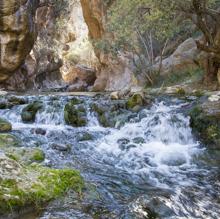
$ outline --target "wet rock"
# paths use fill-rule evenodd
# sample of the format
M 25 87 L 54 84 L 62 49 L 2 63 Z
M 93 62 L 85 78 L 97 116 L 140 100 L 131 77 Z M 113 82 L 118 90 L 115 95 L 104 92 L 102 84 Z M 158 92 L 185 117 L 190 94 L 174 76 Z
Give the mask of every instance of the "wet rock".
M 70 151 L 71 147 L 71 145 L 67 144 L 62 144 L 52 143 L 51 146 L 51 148 L 56 150 L 64 152 L 69 151 Z
M 4 133 L 5 134 L 1 133 L 0 136 L 0 146 L 3 147 L 16 146 L 16 147 L 20 145 L 20 141 L 13 135 Z
M 119 98 L 119 92 L 115 91 L 114 93 L 113 91 L 110 95 L 111 100 L 118 100 Z
M 40 206 L 57 197 L 61 195 L 69 189 L 73 189 L 77 192 L 81 191 L 83 187 L 83 181 L 78 171 L 67 169 L 57 170 L 43 167 L 39 165 L 22 165 L 17 161 L 13 159 L 9 158 L 3 154 L 0 154 L 0 197 L 1 201 L 0 210 L 0 215 L 4 215 L 11 212 L 24 209 L 28 207 Z
M 38 127 L 35 131 L 35 133 L 41 135 L 45 135 L 46 134 L 46 130 L 39 128 Z
M 130 145 L 120 145 L 119 148 L 123 151 L 128 151 L 133 148 L 136 148 L 137 146 L 133 144 L 128 144 Z
M 219 148 L 220 138 L 220 101 L 216 101 L 212 102 L 211 101 L 207 101 L 202 104 L 196 106 L 191 110 L 189 114 L 190 116 L 190 124 L 193 129 L 199 136 L 202 140 L 202 141 L 210 146 Z
M 96 112 L 96 113 L 98 117 L 99 123 L 105 127 L 107 127 L 111 126 L 109 122 L 107 117 L 107 113 L 105 112 L 109 111 L 103 106 L 99 104 L 94 103 L 91 107 L 94 112 Z
M 124 138 L 120 139 L 116 142 L 120 145 L 125 145 L 131 142 L 129 141 L 131 140 Z
M 84 133 L 80 133 L 80 134 L 77 138 L 78 141 L 89 141 L 94 139 L 93 136 L 92 134 L 91 136 L 91 134 L 87 132 L 82 132 Z
M 119 139 L 117 142 L 119 146 L 119 147 L 122 151 L 126 150 L 126 151 L 132 148 L 135 148 L 136 146 L 137 145 L 130 144 L 130 140 L 125 138 L 121 138 L 123 139 Z
M 65 105 L 64 112 L 64 116 L 65 122 L 69 125 L 73 126 L 74 127 L 81 127 L 86 125 L 87 123 L 87 116 L 85 107 L 82 104 L 81 106 L 82 101 L 76 98 L 75 98 L 70 101 L 70 102 Z
M 7 108 L 7 104 L 6 100 L 0 100 L 0 109 L 6 109 Z
M 145 208 L 148 209 L 148 212 L 154 213 L 154 214 L 159 216 L 161 218 L 172 216 L 174 216 L 174 213 L 172 209 L 167 205 L 166 204 L 166 200 L 162 199 L 164 198 L 157 197 L 153 197 L 155 198 L 152 198 L 149 202 L 147 207 Z
M 137 144 L 141 144 L 145 143 L 145 139 L 141 137 L 137 137 L 132 140 L 133 142 L 133 143 Z
M 118 123 L 122 124 L 126 119 L 125 117 L 126 117 L 128 113 L 129 112 L 124 109 L 126 108 L 125 105 L 124 101 L 119 101 L 109 102 L 109 99 L 108 102 L 98 103 L 93 103 L 91 106 L 92 111 L 94 111 L 98 118 L 99 123 L 104 127 L 115 127 Z
M 35 147 L 31 148 L 19 147 L 20 146 L 20 142 L 17 140 L 15 136 L 6 134 L 0 134 L 0 150 L 5 153 L 8 157 L 17 161 L 20 163 L 25 164 L 29 164 L 35 162 L 40 162 L 44 161 L 45 156 L 43 151 L 40 149 Z
M 8 132 L 12 130 L 12 126 L 11 123 L 10 123 L 6 120 L 0 118 L 0 132 Z
M 39 110 L 43 107 L 43 103 L 39 101 L 36 101 L 28 105 L 22 110 L 21 117 L 23 122 L 34 122 L 35 120 L 36 115 Z
M 8 100 L 10 107 L 13 106 L 18 105 L 22 105 L 27 104 L 28 101 L 24 98 L 15 96 L 10 96 L 8 99 Z
M 137 106 L 143 106 L 144 102 L 143 96 L 141 94 L 137 93 L 136 94 L 132 94 L 134 95 L 128 99 L 127 103 L 127 107 L 128 109 L 132 109 Z

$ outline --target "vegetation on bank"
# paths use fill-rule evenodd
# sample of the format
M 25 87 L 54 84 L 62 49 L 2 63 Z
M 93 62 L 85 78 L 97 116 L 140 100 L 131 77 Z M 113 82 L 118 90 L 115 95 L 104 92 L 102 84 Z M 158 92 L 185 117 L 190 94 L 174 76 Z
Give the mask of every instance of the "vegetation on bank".
M 114 40 L 111 38 L 105 38 L 96 43 L 97 48 L 114 54 L 122 50 L 131 51 L 134 55 L 134 61 L 138 61 L 137 65 L 141 72 L 147 74 L 146 78 L 151 85 L 153 82 L 152 77 L 159 72 L 152 72 L 152 66 L 159 62 L 158 61 L 157 57 L 160 57 L 159 61 L 173 52 L 176 47 L 187 38 L 192 37 L 196 38 L 196 41 L 198 49 L 206 54 L 206 63 L 204 67 L 205 76 L 204 77 L 204 82 L 208 82 L 217 81 L 217 75 L 220 64 L 219 36 L 220 26 L 218 21 L 220 16 L 219 8 L 220 4 L 219 0 L 188 0 L 184 1 L 180 0 L 163 0 L 159 1 L 151 0 L 104 0 L 108 6 L 108 31 L 114 33 Z

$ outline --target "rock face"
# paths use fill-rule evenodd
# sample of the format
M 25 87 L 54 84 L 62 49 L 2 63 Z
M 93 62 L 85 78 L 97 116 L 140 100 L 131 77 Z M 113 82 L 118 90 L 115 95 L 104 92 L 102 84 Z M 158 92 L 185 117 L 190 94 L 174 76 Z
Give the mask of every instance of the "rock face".
M 8 90 L 42 89 L 48 89 L 52 88 L 65 89 L 69 87 L 68 91 L 80 91 L 91 90 L 91 86 L 95 85 L 93 91 L 114 90 L 120 90 L 132 86 L 134 82 L 133 77 L 133 65 L 129 54 L 121 54 L 114 58 L 109 54 L 105 54 L 94 47 L 93 42 L 109 37 L 105 27 L 106 21 L 107 8 L 103 0 L 86 0 L 66 1 L 62 3 L 62 7 L 66 10 L 60 10 L 61 5 L 59 1 L 55 1 L 54 5 L 45 6 L 38 8 L 39 0 L 23 0 L 19 1 L 11 0 L 5 0 L 0 3 L 0 26 L 1 51 L 0 74 L 0 83 L 3 82 L 0 86 Z M 36 40 L 36 29 L 38 29 L 38 36 Z
M 203 58 L 201 53 L 197 48 L 196 42 L 193 38 L 189 38 L 181 44 L 180 44 L 176 50 L 171 56 L 167 58 L 162 61 L 161 75 L 166 75 L 173 72 L 182 72 L 189 69 L 196 69 L 201 63 Z M 153 68 L 155 69 L 153 70 L 158 70 L 160 66 L 160 65 L 159 61 Z
M 133 70 L 134 72 L 134 66 L 131 60 L 132 60 L 131 54 L 127 53 L 123 53 L 119 54 L 116 58 L 99 50 L 96 49 L 95 52 L 96 55 L 99 60 L 99 71 L 97 71 L 97 79 L 95 82 L 93 90 L 96 91 L 101 91 L 105 90 L 110 91 L 127 89 L 136 84 L 134 77 Z M 89 31 L 90 38 L 95 41 L 100 40 L 106 37 L 113 37 L 109 35 L 105 29 L 106 18 L 107 10 L 106 6 L 102 0 L 81 0 L 81 3 L 84 17 L 88 27 Z
M 0 82 L 7 80 L 24 62 L 26 58 L 30 52 L 32 48 L 36 38 L 36 26 L 34 22 L 34 18 L 35 12 L 39 2 L 39 0 L 19 0 L 21 1 L 13 0 L 1 0 L 0 5 L 0 67 Z
M 58 0 L 53 6 L 38 8 L 36 18 L 38 25 L 39 32 L 38 39 L 35 44 L 34 49 L 37 64 L 36 81 L 38 87 L 44 88 L 48 88 L 56 86 L 64 86 L 68 85 L 72 87 L 71 90 L 77 89 L 81 90 L 81 88 L 85 89 L 89 86 L 94 84 L 96 68 L 98 64 L 98 60 L 95 54 L 93 46 L 89 39 L 89 31 L 84 19 L 80 0 L 73 1 L 66 1 L 61 5 L 66 9 L 59 11 L 60 4 Z

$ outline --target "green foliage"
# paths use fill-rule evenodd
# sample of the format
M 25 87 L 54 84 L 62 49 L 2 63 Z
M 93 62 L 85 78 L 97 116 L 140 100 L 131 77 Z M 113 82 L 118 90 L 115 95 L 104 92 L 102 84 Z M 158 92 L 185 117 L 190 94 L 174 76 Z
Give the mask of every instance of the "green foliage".
M 153 40 L 156 41 L 159 46 L 164 44 L 166 38 L 171 40 L 176 37 L 188 33 L 192 35 L 194 31 L 192 23 L 188 18 L 183 12 L 183 10 L 192 13 L 192 0 L 184 0 L 186 1 L 178 0 L 115 0 L 108 11 L 108 16 L 109 20 L 108 25 L 109 31 L 114 32 L 115 39 L 114 43 L 118 44 L 118 48 L 132 48 L 137 47 L 138 50 L 138 43 L 140 43 L 140 39 L 139 35 L 143 36 L 144 40 L 146 40 L 148 36 L 146 35 L 152 34 Z M 207 6 L 214 7 L 219 4 L 219 0 L 207 0 Z M 108 43 L 112 45 L 112 41 Z
M 179 32 L 181 28 L 177 23 L 176 17 L 176 13 L 174 9 L 174 3 L 164 4 L 164 1 L 146 0 L 117 0 L 112 6 L 109 12 L 109 25 L 108 23 L 109 30 L 114 32 L 116 36 L 117 42 L 121 47 L 133 47 L 135 42 L 138 43 L 138 39 L 137 32 L 144 35 L 147 31 L 147 33 L 151 32 L 156 40 L 163 42 L 166 38 L 170 38 Z M 184 21 L 181 26 L 185 25 Z M 146 9 L 149 8 L 149 11 Z

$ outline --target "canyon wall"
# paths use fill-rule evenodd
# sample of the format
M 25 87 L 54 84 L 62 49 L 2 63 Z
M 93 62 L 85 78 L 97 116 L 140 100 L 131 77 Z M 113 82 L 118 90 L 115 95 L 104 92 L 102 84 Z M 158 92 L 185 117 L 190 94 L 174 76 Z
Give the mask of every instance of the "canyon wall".
M 21 1 L 13 0 L 1 0 L 0 3 L 0 83 L 7 83 L 6 80 L 10 78 L 10 76 L 16 72 L 21 73 L 22 77 L 27 73 L 26 69 L 29 67 L 25 64 L 25 60 L 32 48 L 35 41 L 37 35 L 36 26 L 34 20 L 35 13 L 40 0 L 19 0 Z
M 105 30 L 107 7 L 102 0 L 74 0 L 59 2 L 55 1 L 50 4 L 46 4 L 39 7 L 39 0 L 27 0 L 19 1 L 7 0 L 0 2 L 0 10 L 1 34 L 0 32 L 1 46 L 0 82 L 2 82 L 0 86 L 8 90 L 47 89 L 61 89 L 71 91 L 83 91 L 90 90 L 97 91 L 126 89 L 133 85 L 133 66 L 130 54 L 121 53 L 116 57 L 107 54 L 95 47 L 95 42 L 112 36 Z

